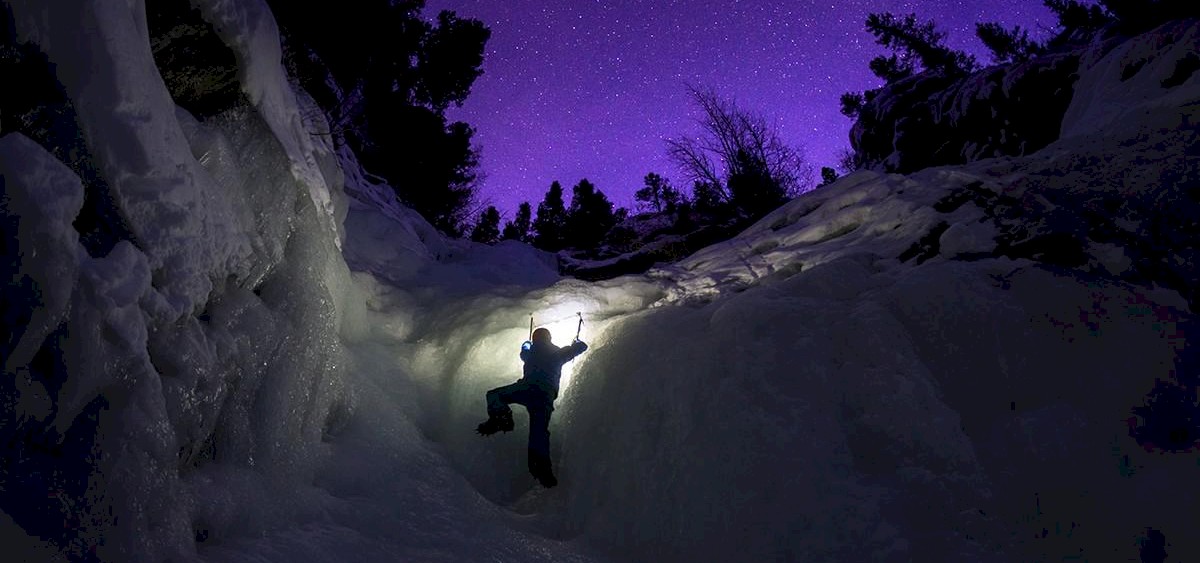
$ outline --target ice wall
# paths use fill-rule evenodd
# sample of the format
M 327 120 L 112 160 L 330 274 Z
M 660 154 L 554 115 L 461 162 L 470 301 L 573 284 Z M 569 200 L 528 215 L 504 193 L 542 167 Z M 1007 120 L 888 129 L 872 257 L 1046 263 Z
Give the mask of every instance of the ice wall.
M 610 325 L 607 346 L 592 351 L 560 412 L 564 498 L 556 513 L 567 537 L 591 537 L 634 559 L 985 561 L 1136 558 L 1148 529 L 1163 532 L 1172 558 L 1200 553 L 1191 533 L 1200 489 L 1188 475 L 1198 460 L 1194 449 L 1170 454 L 1134 438 L 1132 428 L 1147 422 L 1130 414 L 1157 385 L 1194 386 L 1196 321 L 1188 298 L 1196 265 L 1185 242 L 1195 214 L 1195 138 L 1183 124 L 1196 122 L 1200 82 L 1183 72 L 1196 42 L 1194 21 L 1163 28 L 1089 63 L 1064 126 L 1073 131 L 1100 121 L 1100 131 L 1066 138 L 1031 156 L 925 171 L 906 177 L 861 172 L 782 207 L 737 237 L 649 275 L 664 282 L 666 305 Z M 1122 84 L 1120 67 L 1144 61 L 1142 86 Z M 1181 428 L 1188 414 L 1159 413 Z M 1120 127 L 1102 125 L 1120 114 Z M 1159 264 L 1181 264 L 1166 274 Z M 1099 209 L 1127 209 L 1107 216 Z
M 16 374 L 6 436 L 25 436 L 23 449 L 13 454 L 3 504 L 26 534 L 58 542 L 71 560 L 183 560 L 194 557 L 197 542 L 256 531 L 278 518 L 297 516 L 290 490 L 309 480 L 323 453 L 322 439 L 347 417 L 351 403 L 344 379 L 344 350 L 338 335 L 350 313 L 349 272 L 339 253 L 341 174 L 331 149 L 315 144 L 299 124 L 299 101 L 280 66 L 278 34 L 263 2 L 194 2 L 237 54 L 250 104 L 200 123 L 172 102 L 151 57 L 143 3 L 77 1 L 61 3 L 10 1 L 19 36 L 45 51 L 75 110 L 81 132 L 104 184 L 83 186 L 78 176 L 44 149 L 15 132 L 0 138 L 0 172 L 5 180 L 5 223 L 15 225 L 14 250 L 31 318 L 6 359 L 5 374 Z M 90 257 L 73 226 L 85 192 L 105 187 L 108 192 L 92 196 L 112 204 L 130 239 L 114 241 L 111 252 Z M 48 452 L 29 444 L 46 442 Z
M 1196 76 L 1178 77 L 1168 88 L 1161 81 L 1187 65 L 1195 23 L 1170 28 L 1171 42 L 1148 35 L 1087 63 L 1078 82 L 1089 90 L 1070 104 L 1066 128 L 1079 128 L 1121 106 L 1125 121 L 1098 134 L 1071 134 L 1032 155 L 929 170 L 908 176 L 861 172 L 788 203 L 737 237 L 647 274 L 593 285 L 562 283 L 516 299 L 492 294 L 455 302 L 440 323 L 426 327 L 412 364 L 433 391 L 422 427 L 445 446 L 456 466 L 483 495 L 533 519 L 549 536 L 585 542 L 626 560 L 971 561 L 1137 559 L 1151 532 L 1166 536 L 1172 558 L 1200 553 L 1192 534 L 1200 488 L 1190 476 L 1198 459 L 1194 450 L 1170 452 L 1134 436 L 1136 427 L 1150 423 L 1131 414 L 1157 385 L 1194 386 L 1197 327 L 1190 295 L 1195 268 L 1186 240 L 1194 239 L 1195 135 L 1181 124 L 1195 122 L 1200 89 Z M 549 491 L 538 490 L 524 470 L 525 417 L 517 408 L 517 432 L 481 440 L 469 432 L 483 417 L 482 393 L 516 378 L 515 343 L 524 338 L 524 309 L 567 320 L 578 309 L 597 319 L 583 333 L 593 348 L 577 360 L 552 421 L 552 451 L 561 485 Z M 1150 60 L 1139 94 L 1120 84 L 1122 61 Z M 1164 424 L 1187 425 L 1186 415 L 1163 412 Z
M 980 220 L 979 208 L 940 213 L 927 204 L 979 179 L 960 172 L 937 171 L 910 180 L 867 173 L 785 208 L 770 222 L 648 279 L 625 278 L 597 285 L 561 283 L 518 300 L 492 296 L 454 303 L 439 324 L 425 327 L 411 366 L 430 390 L 423 425 L 483 496 L 531 517 L 551 537 L 585 541 L 623 560 L 1002 561 L 1137 555 L 1137 540 L 1149 527 L 1164 532 L 1181 554 L 1198 548 L 1188 540 L 1200 491 L 1186 477 L 1196 455 L 1163 456 L 1146 451 L 1129 435 L 1129 412 L 1159 380 L 1169 379 L 1188 340 L 1190 312 L 1180 295 L 1022 258 L 983 255 L 995 249 L 998 227 Z M 514 344 L 524 338 L 523 311 L 537 310 L 565 341 L 573 333 L 572 310 L 584 310 L 590 320 L 583 333 L 593 348 L 575 361 L 552 422 L 552 449 L 561 485 L 540 491 L 524 469 L 526 416 L 516 408 L 517 431 L 484 439 L 470 433 L 483 416 L 483 391 L 513 381 L 519 373 Z M 923 259 L 901 257 L 943 220 L 976 235 L 945 229 L 944 244 Z

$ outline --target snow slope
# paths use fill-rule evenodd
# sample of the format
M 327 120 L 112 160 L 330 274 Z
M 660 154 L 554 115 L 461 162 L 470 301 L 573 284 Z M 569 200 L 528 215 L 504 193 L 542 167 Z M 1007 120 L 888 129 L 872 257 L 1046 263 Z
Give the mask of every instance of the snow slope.
M 489 247 L 444 239 L 360 171 L 352 155 L 308 136 L 298 119 L 312 102 L 289 84 L 278 63 L 278 34 L 264 2 L 194 1 L 236 54 L 250 105 L 200 122 L 171 103 L 148 50 L 142 4 L 74 2 L 54 9 L 22 0 L 11 3 L 19 32 L 47 52 L 78 112 L 80 125 L 131 236 L 104 256 L 88 256 L 71 224 L 89 189 L 73 171 L 19 133 L 0 137 L 6 236 L 19 266 L 4 302 L 27 313 L 5 349 L 3 438 L 20 445 L 3 456 L 0 531 L 7 549 L 29 560 L 182 561 L 599 561 L 603 560 L 1008 561 L 1135 559 L 1149 528 L 1163 533 L 1172 559 L 1197 554 L 1198 455 L 1131 438 L 1132 411 L 1158 381 L 1179 383 L 1195 374 L 1193 213 L 1199 169 L 1194 134 L 1200 78 L 1160 85 L 1199 44 L 1195 23 L 1138 39 L 1084 63 L 1061 139 L 1035 154 L 896 176 L 863 171 L 792 201 L 738 236 L 649 274 L 591 283 L 558 277 L 553 257 L 515 242 Z M 517 408 L 517 431 L 485 439 L 475 436 L 486 390 L 515 380 L 530 313 L 562 343 L 572 338 L 580 311 L 591 350 L 567 367 L 551 433 L 560 487 L 540 490 L 524 468 L 525 413 Z M 1135 81 L 1121 82 L 1124 59 L 1146 59 Z M 30 444 L 57 444 L 57 457 Z

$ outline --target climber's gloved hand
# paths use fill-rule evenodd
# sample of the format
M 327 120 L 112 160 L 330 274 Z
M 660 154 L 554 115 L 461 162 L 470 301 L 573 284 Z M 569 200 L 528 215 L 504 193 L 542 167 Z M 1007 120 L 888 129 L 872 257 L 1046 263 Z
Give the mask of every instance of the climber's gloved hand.
M 526 341 L 521 344 L 521 349 L 526 351 L 530 350 L 532 346 L 532 342 L 530 341 Z

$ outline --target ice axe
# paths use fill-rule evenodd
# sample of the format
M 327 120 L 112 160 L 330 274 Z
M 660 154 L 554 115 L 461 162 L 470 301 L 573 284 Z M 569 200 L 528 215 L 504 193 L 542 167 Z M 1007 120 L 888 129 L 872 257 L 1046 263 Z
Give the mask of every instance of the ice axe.
M 577 333 L 575 337 L 575 341 L 579 341 L 579 339 L 581 332 L 583 321 L 581 312 L 577 312 L 577 316 L 579 317 L 579 320 L 577 328 Z
M 534 321 L 533 314 L 530 314 L 530 327 L 529 338 L 522 345 L 522 350 L 529 350 L 532 346 L 532 338 L 534 327 Z

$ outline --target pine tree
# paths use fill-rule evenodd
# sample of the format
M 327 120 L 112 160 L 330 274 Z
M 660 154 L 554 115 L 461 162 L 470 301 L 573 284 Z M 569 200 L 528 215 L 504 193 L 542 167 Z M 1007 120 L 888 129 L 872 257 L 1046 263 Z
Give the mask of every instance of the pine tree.
M 1088 6 L 1076 0 L 1043 0 L 1043 4 L 1055 14 L 1063 34 L 1068 35 L 1076 31 L 1094 31 L 1113 21 L 1101 6 L 1097 5 Z
M 563 199 L 563 190 L 559 181 L 554 181 L 538 207 L 536 217 L 532 225 L 534 232 L 534 243 L 536 247 L 553 252 L 560 250 L 564 247 L 564 240 L 566 221 L 566 212 Z
M 1200 17 L 1200 3 L 1195 0 L 1098 0 L 1109 20 L 1116 21 L 1121 32 L 1130 35 L 1145 32 L 1170 20 Z
M 500 215 L 496 207 L 490 205 L 481 215 L 474 227 L 470 237 L 472 241 L 488 244 L 492 244 L 498 241 L 500 233 L 499 231 Z
M 1040 44 L 1030 39 L 1028 31 L 1018 26 L 1011 30 L 1006 29 L 998 23 L 977 23 L 976 28 L 976 34 L 983 43 L 990 51 L 994 63 L 1000 64 L 1010 62 L 1023 62 L 1040 53 L 1044 49 Z
M 873 13 L 868 16 L 866 23 L 867 30 L 875 37 L 877 43 L 891 50 L 894 54 L 890 57 L 880 56 L 871 61 L 871 70 L 887 82 L 893 82 L 921 70 L 932 71 L 951 76 L 967 74 L 976 68 L 974 57 L 944 46 L 945 34 L 936 30 L 933 21 L 919 21 L 914 13 L 899 17 L 889 13 Z
M 868 66 L 869 70 L 887 84 L 896 83 L 914 74 L 914 66 L 911 60 L 903 59 L 898 55 L 894 54 L 890 56 L 879 55 L 869 61 Z
M 728 213 L 729 204 L 724 199 L 720 187 L 707 182 L 695 181 L 692 189 L 693 197 L 692 195 L 693 208 L 699 213 L 712 216 L 720 216 Z
M 418 212 L 443 232 L 458 236 L 469 219 L 477 187 L 478 150 L 472 141 L 474 130 L 465 123 L 449 121 L 444 113 L 449 106 L 462 104 L 482 69 L 483 58 L 490 31 L 480 20 L 461 18 L 449 11 L 440 12 L 432 21 L 422 13 L 424 0 L 362 0 L 344 3 L 335 10 L 311 10 L 307 5 L 287 0 L 268 0 L 272 13 L 288 43 L 284 56 L 304 89 L 313 95 L 330 125 L 327 133 L 335 143 L 344 143 L 353 148 L 365 169 L 387 181 L 398 199 Z
M 683 201 L 683 194 L 668 182 L 663 185 L 663 190 L 660 197 L 663 205 L 663 211 L 670 213 L 676 212 L 678 208 Z
M 760 157 L 745 151 L 738 151 L 734 157 L 727 183 L 730 199 L 734 206 L 753 218 L 761 217 L 786 202 L 788 198 L 787 190 L 771 175 L 767 162 Z
M 501 238 L 505 240 L 515 240 L 523 242 L 529 242 L 530 238 L 531 220 L 531 205 L 527 202 L 522 202 L 519 206 L 514 220 L 505 223 Z
M 840 102 L 840 110 L 843 115 L 852 119 L 857 119 L 865 104 L 864 94 L 857 92 L 846 92 L 841 95 Z
M 573 248 L 582 249 L 591 249 L 599 246 L 609 231 L 616 224 L 612 203 L 603 192 L 596 189 L 594 185 L 584 178 L 573 187 L 572 201 L 567 213 L 566 230 L 566 243 Z
M 898 17 L 889 13 L 871 13 L 866 20 L 866 28 L 875 38 L 876 43 L 889 49 L 893 54 L 876 56 L 869 63 L 869 69 L 887 84 L 894 84 L 922 71 L 936 72 L 948 76 L 958 76 L 966 74 L 978 68 L 975 59 L 968 54 L 948 48 L 943 42 L 945 34 L 936 30 L 934 21 L 919 22 L 915 14 Z M 843 114 L 852 119 L 857 119 L 879 90 L 869 90 L 865 92 L 848 92 L 841 95 L 840 109 Z
M 663 177 L 655 173 L 649 173 L 644 178 L 644 187 L 635 192 L 635 200 L 644 204 L 647 209 L 657 212 L 674 212 L 681 199 L 681 194 Z
M 817 187 L 821 187 L 834 183 L 839 177 L 837 171 L 831 167 L 822 167 L 821 170 L 822 183 Z

